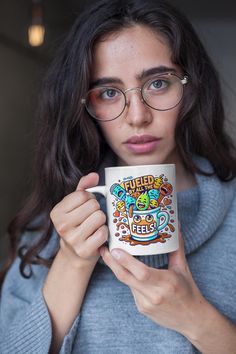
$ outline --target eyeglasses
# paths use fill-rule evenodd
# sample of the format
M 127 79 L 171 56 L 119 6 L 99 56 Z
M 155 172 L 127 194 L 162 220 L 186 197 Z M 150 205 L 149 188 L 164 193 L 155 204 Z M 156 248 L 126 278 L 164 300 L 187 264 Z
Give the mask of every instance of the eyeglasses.
M 151 78 L 142 85 L 142 87 L 129 88 L 125 90 L 111 86 L 98 86 L 88 91 L 85 97 L 81 101 L 85 106 L 90 115 L 97 120 L 102 121 L 111 121 L 119 117 L 124 111 L 127 105 L 128 107 L 127 93 L 133 91 L 139 91 L 141 95 L 141 101 L 154 110 L 163 111 L 172 109 L 178 105 L 182 99 L 183 95 L 184 86 L 188 81 L 187 75 L 182 78 L 172 73 L 157 74 Z

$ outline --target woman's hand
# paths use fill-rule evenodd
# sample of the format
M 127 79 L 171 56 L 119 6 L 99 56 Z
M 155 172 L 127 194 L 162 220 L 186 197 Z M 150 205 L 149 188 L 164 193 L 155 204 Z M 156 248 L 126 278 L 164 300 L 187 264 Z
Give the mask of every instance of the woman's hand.
M 98 249 L 107 240 L 108 232 L 105 224 L 106 218 L 93 194 L 89 193 L 84 189 L 98 185 L 99 176 L 95 173 L 91 173 L 81 178 L 75 192 L 68 195 L 59 203 L 53 209 L 50 215 L 53 223 L 60 237 L 60 248 L 47 275 L 43 289 L 43 294 L 51 318 L 52 328 L 52 339 L 50 353 L 58 353 L 60 349 L 63 339 L 68 332 L 72 325 L 81 308 L 89 281 L 97 261 L 100 255 Z
M 108 234 L 107 226 L 105 225 L 106 217 L 104 213 L 100 210 L 100 206 L 93 194 L 84 190 L 87 188 L 98 185 L 99 176 L 95 173 L 91 173 L 81 178 L 75 192 L 68 195 L 52 209 L 50 216 L 56 230 L 61 238 L 60 243 L 60 251 L 66 255 L 73 265 L 78 266 L 91 264 L 95 265 L 100 255 L 98 250 L 103 244 L 107 240 Z
M 104 246 L 100 250 L 104 262 L 108 265 L 120 281 L 129 286 L 133 294 L 139 312 L 146 316 L 158 324 L 165 327 L 175 330 L 185 336 L 201 353 L 208 354 L 236 354 L 236 326 L 225 317 L 203 297 L 193 279 L 185 257 L 183 240 L 180 232 L 180 246 L 179 250 L 174 252 L 169 255 L 169 265 L 168 270 L 162 270 L 151 268 L 142 263 L 124 251 L 119 249 L 112 250 L 111 254 Z
M 192 334 L 195 329 L 199 316 L 204 313 L 204 309 L 207 303 L 201 294 L 191 275 L 185 256 L 182 237 L 180 237 L 180 249 L 169 254 L 169 265 L 168 270 L 161 270 L 152 268 L 147 266 L 124 251 L 120 249 L 116 249 L 109 252 L 107 248 L 102 247 L 100 251 L 104 261 L 111 269 L 119 280 L 130 287 L 132 293 L 137 307 L 140 313 L 146 316 L 155 322 L 160 325 L 177 331 L 187 336 Z

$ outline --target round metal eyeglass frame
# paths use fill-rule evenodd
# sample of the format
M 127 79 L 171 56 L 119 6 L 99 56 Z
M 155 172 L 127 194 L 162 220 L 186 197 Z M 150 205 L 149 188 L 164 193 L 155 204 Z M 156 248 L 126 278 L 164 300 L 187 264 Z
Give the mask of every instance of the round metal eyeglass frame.
M 107 122 L 110 121 L 117 119 L 118 117 L 122 115 L 128 105 L 127 96 L 126 98 L 126 93 L 132 91 L 139 91 L 141 95 L 141 101 L 151 108 L 158 111 L 167 111 L 172 109 L 179 105 L 183 97 L 183 92 L 182 90 L 182 95 L 178 102 L 169 108 L 165 109 L 159 109 L 155 108 L 148 103 L 145 99 L 144 95 L 143 94 L 143 89 L 150 81 L 151 83 L 154 78 L 162 77 L 163 75 L 172 76 L 176 77 L 183 86 L 187 84 L 188 82 L 188 76 L 184 74 L 183 78 L 179 77 L 177 74 L 173 73 L 162 73 L 164 74 L 157 75 L 152 78 L 148 80 L 140 87 L 128 88 L 124 90 L 117 88 L 114 86 L 99 86 L 99 88 L 111 88 L 115 89 L 119 91 L 123 94 L 125 101 L 123 110 L 116 117 L 109 119 L 100 119 L 96 117 L 96 116 L 92 114 L 87 106 L 87 102 L 85 97 L 81 99 L 81 105 L 82 103 L 85 107 L 90 116 L 99 121 Z M 93 90 L 97 88 L 96 87 L 88 91 L 86 95 Z

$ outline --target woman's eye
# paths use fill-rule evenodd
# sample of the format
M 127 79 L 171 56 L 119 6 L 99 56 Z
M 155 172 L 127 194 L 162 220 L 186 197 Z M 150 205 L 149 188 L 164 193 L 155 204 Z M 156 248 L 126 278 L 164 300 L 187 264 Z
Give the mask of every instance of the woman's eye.
M 116 98 L 119 94 L 119 92 L 117 90 L 113 89 L 107 89 L 100 92 L 100 97 L 103 99 L 111 99 Z
M 168 86 L 168 82 L 164 80 L 160 79 L 155 79 L 157 80 L 152 81 L 150 85 L 149 84 L 149 89 L 153 89 L 158 90 L 166 88 Z

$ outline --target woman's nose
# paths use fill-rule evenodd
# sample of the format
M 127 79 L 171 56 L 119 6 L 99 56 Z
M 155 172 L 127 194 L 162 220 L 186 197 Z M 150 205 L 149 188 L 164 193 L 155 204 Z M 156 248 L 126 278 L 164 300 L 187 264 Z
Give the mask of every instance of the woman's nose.
M 152 120 L 152 115 L 150 110 L 145 103 L 142 98 L 142 96 L 139 88 L 136 88 L 132 89 L 127 91 L 129 92 L 126 92 L 127 107 L 126 108 L 126 118 L 127 122 L 131 125 L 136 125 L 138 126 L 145 125 L 149 124 Z

